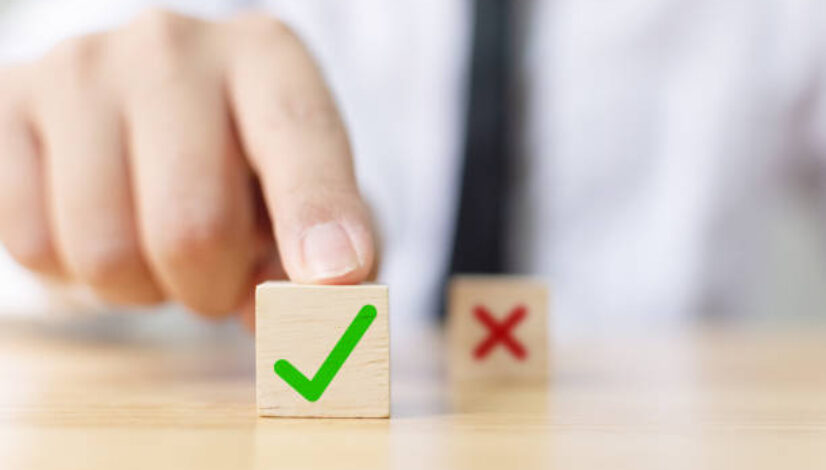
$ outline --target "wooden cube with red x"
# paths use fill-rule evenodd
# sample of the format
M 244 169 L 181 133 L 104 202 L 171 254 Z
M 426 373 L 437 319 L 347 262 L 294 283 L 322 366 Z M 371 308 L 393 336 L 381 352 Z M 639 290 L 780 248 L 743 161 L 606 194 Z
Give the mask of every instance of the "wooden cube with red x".
M 448 339 L 450 351 L 450 372 L 452 377 L 460 379 L 531 379 L 542 380 L 548 377 L 548 339 L 549 295 L 547 285 L 541 280 L 523 277 L 478 275 L 453 277 L 449 287 L 448 310 Z

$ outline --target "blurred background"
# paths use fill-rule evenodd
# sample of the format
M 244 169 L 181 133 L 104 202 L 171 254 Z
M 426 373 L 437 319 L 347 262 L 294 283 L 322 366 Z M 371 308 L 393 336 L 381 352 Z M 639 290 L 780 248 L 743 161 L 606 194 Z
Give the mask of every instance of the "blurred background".
M 826 249 L 823 176 L 826 153 L 826 9 L 819 0 L 617 0 L 526 0 L 510 3 L 507 186 L 505 271 L 546 278 L 553 293 L 551 330 L 557 341 L 674 326 L 707 319 L 749 326 L 819 323 L 826 319 Z M 473 50 L 473 2 L 466 0 L 305 0 L 299 1 L 205 0 L 151 1 L 129 0 L 0 0 L 0 60 L 4 64 L 35 59 L 65 38 L 120 26 L 150 6 L 217 20 L 251 8 L 265 9 L 294 27 L 311 48 L 332 88 L 350 131 L 361 189 L 373 206 L 383 243 L 380 282 L 390 284 L 393 341 L 404 341 L 412 330 L 435 323 L 453 250 L 463 181 Z M 196 334 L 243 334 L 235 323 L 208 324 L 170 305 L 156 315 L 135 315 L 101 304 L 81 288 L 43 284 L 2 255 L 0 259 L 0 315 L 47 322 L 93 322 L 105 331 L 131 330 L 160 335 L 177 325 Z

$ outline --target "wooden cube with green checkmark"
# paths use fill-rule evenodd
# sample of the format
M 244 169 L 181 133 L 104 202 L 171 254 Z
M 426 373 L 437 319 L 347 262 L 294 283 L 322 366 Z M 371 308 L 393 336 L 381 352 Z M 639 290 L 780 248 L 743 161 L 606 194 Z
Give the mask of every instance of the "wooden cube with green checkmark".
M 333 286 L 302 285 L 285 282 L 268 282 L 258 286 L 256 292 L 256 354 L 257 406 L 259 416 L 299 417 L 389 417 L 389 346 L 388 323 L 388 287 L 381 285 Z

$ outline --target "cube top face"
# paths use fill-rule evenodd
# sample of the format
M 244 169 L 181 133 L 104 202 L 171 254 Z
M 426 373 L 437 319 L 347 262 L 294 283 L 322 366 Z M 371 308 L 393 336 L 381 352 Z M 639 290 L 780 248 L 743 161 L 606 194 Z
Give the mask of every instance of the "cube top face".
M 381 418 L 389 416 L 389 379 L 388 288 L 382 285 L 324 286 L 301 285 L 284 282 L 266 282 L 256 288 L 256 386 L 258 414 L 262 416 L 303 417 L 370 417 Z
M 509 276 L 457 276 L 452 279 L 449 287 L 448 314 L 448 337 L 450 352 L 450 373 L 453 378 L 464 379 L 497 379 L 501 378 L 544 379 L 548 377 L 548 334 L 549 294 L 547 286 L 543 281 L 533 278 Z

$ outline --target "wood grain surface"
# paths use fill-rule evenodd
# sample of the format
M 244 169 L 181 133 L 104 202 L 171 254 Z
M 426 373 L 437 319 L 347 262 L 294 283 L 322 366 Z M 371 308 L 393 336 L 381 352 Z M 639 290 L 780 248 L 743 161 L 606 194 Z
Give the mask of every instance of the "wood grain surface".
M 71 329 L 0 323 L 0 469 L 134 469 L 413 468 L 498 469 L 502 468 L 629 469 L 727 469 L 826 468 L 826 330 L 749 333 L 701 330 L 565 342 L 553 346 L 550 386 L 456 383 L 443 379 L 443 345 L 438 330 L 424 332 L 404 350 L 394 351 L 392 419 L 274 419 L 255 416 L 254 342 L 241 334 L 200 339 L 174 339 L 174 335 L 131 337 L 125 331 L 114 337 Z

